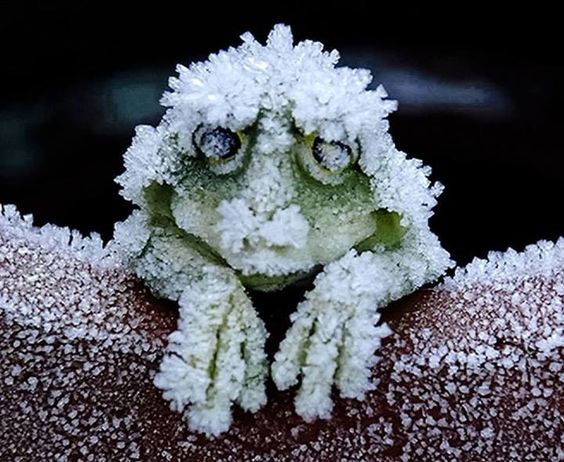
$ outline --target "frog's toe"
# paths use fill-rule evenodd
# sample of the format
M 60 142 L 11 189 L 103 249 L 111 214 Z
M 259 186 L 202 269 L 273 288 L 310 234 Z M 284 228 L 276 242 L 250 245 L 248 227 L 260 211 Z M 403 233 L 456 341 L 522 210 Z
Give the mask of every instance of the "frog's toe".
M 296 412 L 306 420 L 310 421 L 316 418 L 329 418 L 332 408 L 331 389 L 334 382 L 342 336 L 344 320 L 338 310 L 317 310 L 311 300 L 301 303 L 296 314 L 291 318 L 294 322 L 275 357 L 275 361 L 273 365 L 273 378 L 279 389 L 285 389 L 298 383 L 298 379 L 301 374 L 301 384 L 295 402 Z
M 252 412 L 256 411 L 265 404 L 267 400 L 265 386 L 265 382 L 268 371 L 266 354 L 264 349 L 267 332 L 263 322 L 257 315 L 254 309 L 243 309 L 241 315 L 241 323 L 244 340 L 241 345 L 242 356 L 245 363 L 245 373 L 240 394 L 237 399 L 240 406 L 244 409 Z
M 201 290 L 195 286 L 180 299 L 180 312 L 179 329 L 169 336 L 168 354 L 164 357 L 159 371 L 155 378 L 155 385 L 163 390 L 164 398 L 170 400 L 172 408 L 185 411 L 190 426 L 193 430 L 216 435 L 228 429 L 231 422 L 231 409 L 233 402 L 238 401 L 245 409 L 256 410 L 266 402 L 264 383 L 267 370 L 264 351 L 265 329 L 243 291 L 232 287 Z
M 322 342 L 318 337 L 314 336 L 310 340 L 311 343 L 307 353 L 305 363 L 302 368 L 302 380 L 301 385 L 296 397 L 295 402 L 296 412 L 307 421 L 311 421 L 317 418 L 329 418 L 332 410 L 333 405 L 330 396 L 337 364 L 336 363 L 338 352 L 338 343 L 336 338 L 332 338 Z
M 306 353 L 307 343 L 311 334 L 315 320 L 312 313 L 308 308 L 308 304 L 304 303 L 299 306 L 297 311 L 291 317 L 292 324 L 285 338 L 280 345 L 279 351 L 275 355 L 274 361 L 272 365 L 272 378 L 279 390 L 285 390 L 298 383 L 298 379 L 301 372 Z
M 376 325 L 380 314 L 373 312 L 363 312 L 351 317 L 345 324 L 343 332 L 343 341 L 340 349 L 336 377 L 336 384 L 340 391 L 340 395 L 345 398 L 351 398 L 362 399 L 367 391 L 373 388 L 372 377 L 372 369 L 378 359 L 375 353 L 380 347 L 381 339 L 392 332 L 386 324 Z

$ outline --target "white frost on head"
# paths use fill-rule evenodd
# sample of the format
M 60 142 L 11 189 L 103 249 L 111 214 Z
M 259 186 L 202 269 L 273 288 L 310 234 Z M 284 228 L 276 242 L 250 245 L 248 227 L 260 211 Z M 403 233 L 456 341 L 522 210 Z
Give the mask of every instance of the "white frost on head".
M 367 69 L 334 68 L 340 58 L 336 51 L 325 52 L 321 43 L 305 40 L 294 45 L 290 27 L 277 24 L 269 34 L 266 45 L 259 44 L 250 33 L 242 34 L 243 45 L 210 55 L 208 61 L 193 64 L 189 67 L 177 66 L 179 76 L 169 80 L 172 91 L 164 94 L 162 104 L 171 108 L 166 116 L 180 132 L 190 133 L 196 119 L 212 124 L 238 129 L 245 127 L 255 120 L 260 110 L 278 110 L 289 107 L 297 124 L 307 132 L 319 131 L 322 136 L 330 140 L 346 137 L 353 139 L 363 130 L 373 131 L 382 127 L 381 120 L 397 107 L 394 101 L 385 101 L 386 93 L 381 86 L 374 91 L 365 90 L 372 78 Z
M 413 239 L 420 244 L 431 245 L 429 252 L 434 253 L 439 242 L 427 242 L 428 220 L 443 186 L 429 182 L 430 169 L 396 149 L 388 131 L 387 117 L 396 107 L 395 101 L 387 100 L 387 93 L 381 85 L 374 90 L 366 89 L 372 78 L 368 70 L 336 67 L 339 57 L 337 51 L 325 52 L 321 43 L 307 40 L 294 44 L 290 28 L 284 25 L 275 25 L 264 46 L 249 33 L 242 34 L 243 45 L 210 55 L 209 60 L 177 68 L 179 75 L 170 79 L 171 91 L 165 93 L 160 103 L 169 108 L 158 128 L 140 127 L 131 147 L 125 155 L 126 171 L 118 178 L 124 196 L 143 207 L 143 188 L 155 181 L 176 187 L 186 171 L 182 169 L 183 159 L 196 155 L 192 142 L 192 134 L 201 123 L 238 130 L 248 127 L 257 121 L 259 113 L 268 115 L 260 118 L 255 154 L 264 153 L 260 173 L 251 178 L 247 188 L 246 206 L 259 213 L 289 206 L 292 190 L 288 178 L 281 177 L 276 168 L 266 169 L 271 153 L 279 156 L 291 146 L 294 140 L 289 123 L 294 124 L 305 134 L 316 133 L 328 141 L 339 141 L 355 146 L 360 143 L 360 167 L 370 178 L 376 207 L 401 213 L 403 226 L 414 231 Z M 437 262 L 437 272 L 443 271 L 449 257 L 444 253 Z M 227 233 L 226 239 L 235 247 L 240 247 L 240 239 Z M 247 230 L 243 229 L 234 233 L 244 235 Z
M 124 155 L 125 172 L 115 179 L 122 187 L 121 195 L 137 205 L 143 205 L 143 189 L 155 181 L 161 184 L 176 184 L 177 176 L 183 167 L 183 160 L 171 146 L 168 138 L 171 134 L 164 125 L 154 128 L 150 126 L 141 125 L 136 127 L 135 134 L 131 145 Z
M 256 122 L 259 111 L 290 113 L 298 127 L 306 133 L 316 132 L 328 141 L 338 140 L 351 143 L 363 133 L 373 133 L 382 138 L 389 127 L 385 117 L 397 108 L 395 101 L 386 100 L 387 94 L 381 85 L 375 90 L 366 90 L 372 78 L 368 69 L 335 68 L 340 56 L 336 51 L 325 52 L 321 43 L 307 40 L 294 44 L 289 26 L 276 25 L 270 33 L 266 45 L 259 44 L 249 32 L 242 35 L 243 45 L 210 55 L 208 61 L 193 63 L 188 67 L 177 65 L 178 77 L 173 77 L 168 81 L 172 91 L 165 92 L 160 102 L 168 109 L 159 127 L 153 132 L 142 126 L 126 156 L 126 172 L 117 180 L 123 187 L 123 195 L 134 202 L 142 203 L 141 188 L 153 180 L 175 184 L 175 174 L 181 161 L 173 154 L 159 151 L 159 139 L 165 134 L 174 135 L 174 141 L 182 150 L 176 156 L 193 155 L 192 134 L 200 123 L 240 130 Z

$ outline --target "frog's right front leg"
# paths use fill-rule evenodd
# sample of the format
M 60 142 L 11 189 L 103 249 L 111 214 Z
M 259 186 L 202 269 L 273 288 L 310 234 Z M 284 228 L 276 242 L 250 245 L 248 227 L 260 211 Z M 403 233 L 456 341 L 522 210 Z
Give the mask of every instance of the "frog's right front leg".
M 180 237 L 163 231 L 155 230 L 151 234 L 143 253 L 137 260 L 136 269 L 156 293 L 179 301 L 180 313 L 178 329 L 169 336 L 169 344 L 155 379 L 156 386 L 163 390 L 163 397 L 171 401 L 171 409 L 185 412 L 190 426 L 194 430 L 216 435 L 228 429 L 231 422 L 231 404 L 236 401 L 243 408 L 254 412 L 266 403 L 265 380 L 268 369 L 264 346 L 267 334 L 264 325 L 256 313 L 239 279 L 231 269 L 220 265 L 204 257 Z

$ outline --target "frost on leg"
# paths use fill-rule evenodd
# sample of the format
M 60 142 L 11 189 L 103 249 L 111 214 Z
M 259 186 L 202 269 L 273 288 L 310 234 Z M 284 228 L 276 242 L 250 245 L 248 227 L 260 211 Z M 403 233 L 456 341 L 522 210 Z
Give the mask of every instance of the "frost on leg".
M 328 310 L 320 312 L 317 317 L 313 331 L 308 339 L 306 339 L 307 345 L 302 366 L 302 383 L 295 400 L 296 410 L 305 420 L 310 421 L 317 417 L 329 418 L 333 406 L 330 395 L 336 369 L 340 339 L 342 335 L 343 321 L 341 313 Z
M 242 390 L 238 400 L 239 405 L 244 409 L 252 412 L 256 411 L 266 403 L 267 399 L 265 391 L 265 382 L 267 371 L 267 360 L 264 347 L 266 339 L 268 335 L 263 322 L 258 316 L 254 309 L 247 309 L 242 312 L 241 326 L 242 325 L 245 340 L 242 346 L 243 357 L 246 365 Z
M 163 396 L 170 401 L 173 409 L 180 411 L 185 410 L 191 429 L 215 436 L 228 429 L 231 423 L 231 405 L 237 400 L 245 409 L 256 410 L 266 402 L 264 383 L 267 370 L 264 349 L 266 332 L 238 280 L 232 275 L 224 271 L 208 268 L 203 277 L 190 285 L 180 298 L 180 318 L 178 330 L 171 334 L 167 355 L 163 359 L 159 373 L 155 376 L 155 384 L 164 391 Z
M 381 338 L 389 334 L 390 330 L 384 325 L 376 326 L 380 317 L 378 310 L 391 300 L 412 290 L 408 271 L 392 253 L 380 255 L 368 252 L 358 255 L 354 250 L 339 260 L 328 265 L 316 279 L 314 289 L 307 294 L 305 301 L 301 303 L 292 318 L 293 323 L 279 349 L 272 367 L 273 379 L 279 389 L 286 389 L 298 383 L 301 376 L 301 382 L 295 401 L 297 413 L 308 421 L 318 418 L 329 418 L 332 408 L 330 396 L 332 386 L 336 385 L 342 397 L 362 399 L 367 391 L 372 388 L 371 370 L 376 360 L 375 353 L 381 344 Z

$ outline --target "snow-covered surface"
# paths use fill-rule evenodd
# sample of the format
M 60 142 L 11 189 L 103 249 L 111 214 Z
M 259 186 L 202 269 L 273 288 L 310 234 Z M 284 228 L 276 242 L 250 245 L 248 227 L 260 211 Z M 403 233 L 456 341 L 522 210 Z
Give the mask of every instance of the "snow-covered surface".
M 440 459 L 439 454 L 449 454 L 452 460 L 520 460 L 541 461 L 557 460 L 563 456 L 561 442 L 563 361 L 564 293 L 564 237 L 554 243 L 544 241 L 528 246 L 521 254 L 513 250 L 490 253 L 487 259 L 477 259 L 436 288 L 418 304 L 418 310 L 403 317 L 395 327 L 399 331 L 408 333 L 395 343 L 395 358 L 386 395 L 387 404 L 396 408 L 407 438 L 404 454 L 422 454 L 429 458 Z M 402 460 L 414 460 L 405 455 Z
M 62 237 L 66 232 L 54 227 L 32 228 L 30 217 L 22 220 L 12 208 L 4 208 L 0 218 L 0 417 L 0 457 L 4 460 L 62 461 L 77 460 L 147 460 L 304 461 L 331 460 L 434 461 L 438 460 L 549 461 L 561 459 L 562 379 L 562 307 L 564 296 L 564 262 L 561 239 L 555 245 L 542 242 L 521 253 L 494 254 L 489 261 L 471 265 L 440 287 L 415 294 L 399 304 L 389 322 L 395 332 L 384 340 L 380 362 L 373 367 L 377 384 L 363 402 L 337 399 L 332 419 L 308 424 L 293 412 L 291 394 L 271 391 L 267 406 L 255 414 L 236 413 L 232 428 L 220 437 L 209 440 L 187 431 L 180 415 L 171 411 L 151 382 L 165 348 L 166 335 L 176 328 L 176 316 L 148 295 L 100 246 L 86 254 L 78 234 L 74 245 Z
M 8 237 L 13 240 L 20 240 L 28 245 L 37 245 L 47 250 L 52 249 L 69 252 L 73 259 L 78 259 L 102 267 L 119 266 L 120 258 L 116 255 L 115 246 L 105 246 L 99 235 L 95 233 L 87 237 L 82 236 L 78 231 L 47 224 L 40 228 L 33 227 L 33 215 L 21 215 L 14 205 L 0 205 L 0 228 L 3 232 L 5 238 Z
M 0 460 L 20 461 L 112 460 L 116 459 L 99 455 L 95 448 L 107 447 L 120 454 L 121 460 L 141 459 L 138 432 L 144 399 L 136 399 L 135 387 L 153 375 L 155 357 L 160 357 L 168 334 L 176 321 L 142 290 L 137 288 L 140 284 L 125 271 L 111 248 L 104 248 L 99 237 L 85 238 L 75 232 L 49 225 L 39 228 L 32 227 L 32 216 L 21 217 L 13 206 L 0 207 L 0 382 Z M 143 393 L 158 394 L 147 388 Z M 106 449 L 99 454 L 111 452 Z
M 560 268 L 564 259 L 564 237 L 560 237 L 555 243 L 550 241 L 542 241 L 529 245 L 520 253 L 511 248 L 504 252 L 490 252 L 486 259 L 476 258 L 465 267 L 456 269 L 454 276 L 445 279 L 441 287 L 442 289 L 459 288 L 465 285 L 473 285 L 480 284 L 503 287 L 506 281 L 513 281 L 517 278 L 540 276 L 554 272 L 555 268 Z

